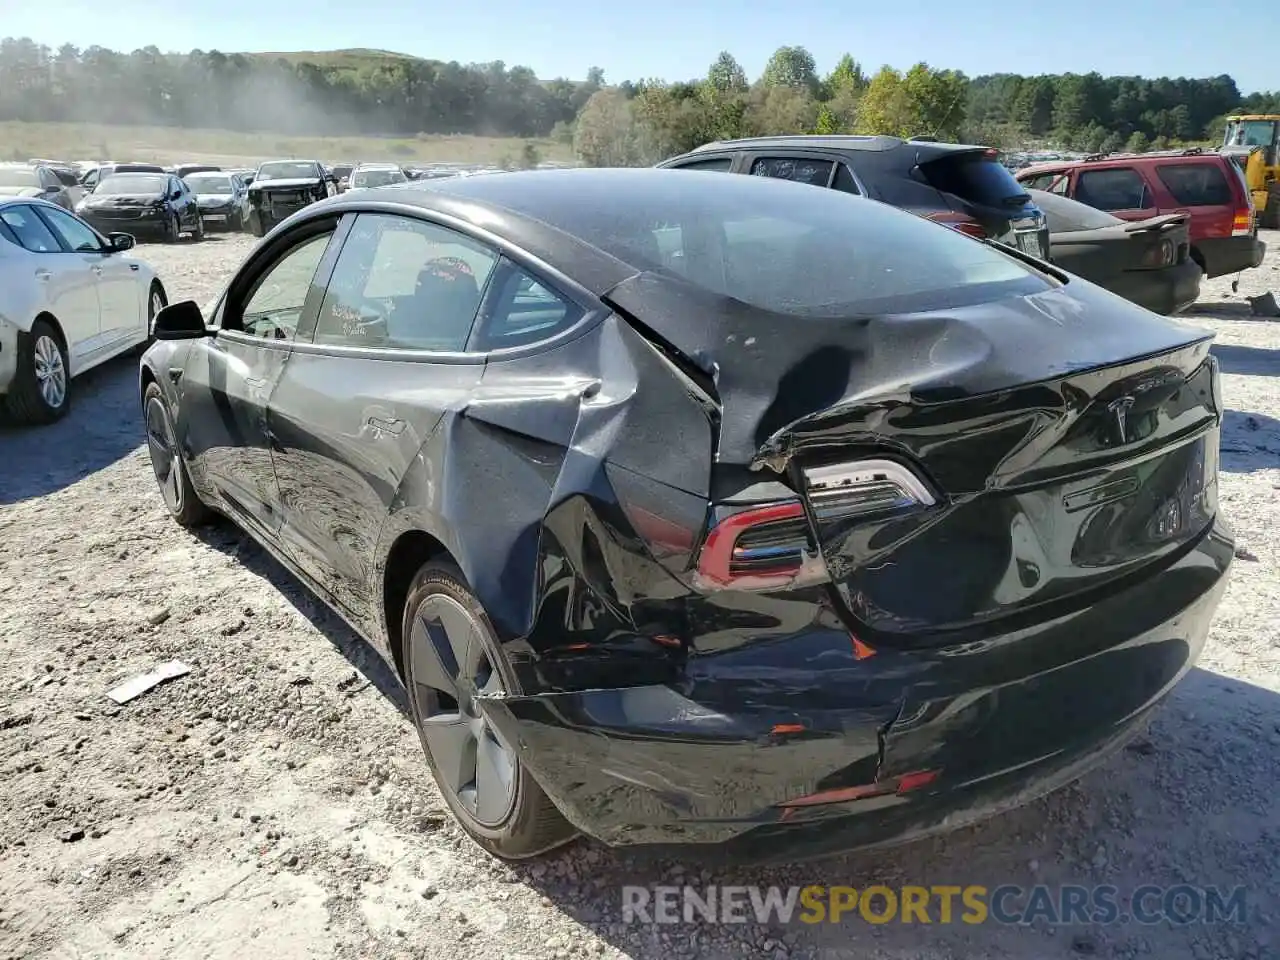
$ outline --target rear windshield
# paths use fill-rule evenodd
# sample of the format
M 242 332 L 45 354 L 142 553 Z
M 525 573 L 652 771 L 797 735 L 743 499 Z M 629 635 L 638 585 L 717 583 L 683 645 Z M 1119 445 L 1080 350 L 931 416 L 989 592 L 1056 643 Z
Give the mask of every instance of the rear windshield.
M 932 186 L 975 204 L 993 207 L 1017 207 L 1027 203 L 1028 197 L 1025 188 L 1019 184 L 1010 171 L 995 158 L 984 153 L 971 152 L 945 155 L 921 165 L 921 171 Z
M 15 168 L 0 168 L 0 186 L 7 187 L 39 187 L 40 181 L 36 171 L 30 168 Z
M 1028 191 L 1037 207 L 1045 214 L 1050 232 L 1059 233 L 1099 229 L 1115 226 L 1126 222 L 1106 212 L 1076 201 L 1045 191 L 1032 189 Z
M 1196 163 L 1192 164 L 1161 164 L 1156 167 L 1157 175 L 1179 204 L 1190 206 L 1233 205 L 1234 198 L 1228 182 L 1217 163 Z
M 695 171 L 613 171 L 607 176 L 574 179 L 572 192 L 530 190 L 535 177 L 556 175 L 531 174 L 489 178 L 484 192 L 501 204 L 508 186 L 525 212 L 562 228 L 637 268 L 678 277 L 702 289 L 772 311 L 807 318 L 846 317 L 860 313 L 915 310 L 972 303 L 1051 289 L 1044 276 L 988 245 L 879 202 L 771 178 L 736 176 L 708 179 Z
M 104 180 L 94 189 L 94 194 L 122 194 L 145 195 L 159 195 L 165 192 L 167 180 L 164 176 L 140 174 L 111 175 Z

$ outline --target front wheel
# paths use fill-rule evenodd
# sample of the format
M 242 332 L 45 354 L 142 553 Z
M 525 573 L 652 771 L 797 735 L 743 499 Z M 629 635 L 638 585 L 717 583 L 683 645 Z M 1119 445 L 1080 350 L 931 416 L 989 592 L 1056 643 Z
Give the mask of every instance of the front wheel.
M 205 234 L 205 227 L 202 215 L 197 215 L 195 227 L 191 234 L 191 241 L 203 241 Z
M 191 527 L 210 521 L 212 513 L 199 498 L 183 461 L 173 425 L 159 385 L 151 382 L 144 395 L 144 413 L 148 448 L 154 474 L 166 507 L 181 526 Z
M 166 230 L 166 242 L 175 243 L 179 241 L 181 233 L 181 227 L 179 215 L 174 213 L 171 220 L 167 225 Z
M 263 215 L 256 211 L 252 211 L 249 215 L 250 232 L 256 237 L 260 238 L 264 236 L 267 231 Z
M 521 859 L 539 855 L 572 839 L 575 833 L 520 761 L 517 751 L 492 728 L 477 704 L 477 698 L 519 693 L 515 675 L 500 647 L 487 615 L 469 588 L 461 571 L 452 563 L 430 562 L 417 571 L 404 607 L 401 647 L 411 712 L 438 788 L 460 826 L 483 848 L 501 858 Z

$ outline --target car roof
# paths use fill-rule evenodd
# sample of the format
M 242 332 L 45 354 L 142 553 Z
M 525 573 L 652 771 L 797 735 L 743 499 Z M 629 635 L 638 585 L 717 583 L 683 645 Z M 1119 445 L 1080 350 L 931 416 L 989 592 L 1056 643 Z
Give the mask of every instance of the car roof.
M 759 146 L 764 147 L 788 149 L 815 149 L 882 153 L 905 147 L 913 147 L 933 156 L 954 152 L 963 152 L 991 149 L 980 145 L 947 143 L 924 139 L 906 139 L 882 135 L 873 136 L 857 135 L 779 135 L 714 141 L 698 147 L 683 156 L 713 151 L 747 149 Z
M 1166 162 L 1179 163 L 1204 163 L 1219 164 L 1227 161 L 1220 153 L 1195 150 L 1179 150 L 1142 153 L 1119 153 L 1095 156 L 1072 160 L 1053 161 L 1029 165 L 1016 171 L 1015 177 L 1020 177 L 1081 167 L 1100 168 L 1117 165 L 1130 166 Z
M 492 175 L 408 181 L 394 186 L 353 190 L 312 205 L 308 218 L 357 211 L 404 213 L 420 210 L 458 221 L 512 244 L 599 296 L 626 279 L 652 268 L 622 252 L 608 252 L 586 238 L 601 231 L 602 217 L 613 217 L 620 223 L 657 215 L 652 211 L 679 206 L 696 214 L 700 204 L 712 211 L 730 203 L 748 216 L 762 191 L 784 191 L 789 200 L 795 191 L 814 188 L 769 178 L 729 176 L 711 177 L 704 172 L 643 168 L 577 168 L 496 173 Z

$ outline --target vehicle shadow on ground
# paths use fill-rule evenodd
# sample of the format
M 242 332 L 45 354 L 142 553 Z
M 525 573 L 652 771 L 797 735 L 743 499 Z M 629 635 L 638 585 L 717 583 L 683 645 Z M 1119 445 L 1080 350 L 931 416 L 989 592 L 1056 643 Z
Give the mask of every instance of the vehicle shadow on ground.
M 0 507 L 56 492 L 118 461 L 146 441 L 137 389 L 138 359 L 128 353 L 74 378 L 70 384 L 71 410 L 62 420 L 50 425 L 27 427 L 0 421 Z
M 1214 344 L 1211 348 L 1211 352 L 1219 361 L 1223 373 L 1253 376 L 1280 377 L 1280 350 L 1232 344 Z
M 1280 420 L 1263 414 L 1227 409 L 1224 414 L 1220 445 L 1220 467 L 1224 473 L 1248 473 L 1280 467 Z
M 403 687 L 392 669 L 375 649 L 354 631 L 306 586 L 258 543 L 227 521 L 221 521 L 196 529 L 195 534 L 207 545 L 227 555 L 256 575 L 266 580 L 337 649 L 348 662 L 386 699 L 404 716 L 409 717 L 409 710 Z
M 1280 743 L 1280 693 L 1195 668 L 1158 710 L 1148 731 L 1084 779 L 1032 804 L 959 831 L 897 847 L 786 867 L 754 868 L 705 867 L 695 848 L 681 861 L 644 861 L 584 840 L 547 862 L 518 865 L 521 878 L 628 957 L 735 957 L 747 953 L 766 957 L 893 958 L 1015 957 L 1024 958 L 1245 956 L 1267 955 L 1268 922 L 1259 912 L 1280 895 L 1280 864 L 1271 841 L 1280 823 L 1268 786 Z M 900 914 L 882 924 L 868 923 L 855 908 L 838 923 L 802 923 L 799 908 L 789 923 L 757 923 L 749 905 L 747 923 L 716 926 L 701 919 L 669 925 L 624 922 L 622 886 L 695 885 L 702 896 L 710 885 L 853 887 L 860 891 L 877 884 L 899 891 L 903 885 L 1003 886 L 1116 885 L 1122 912 L 1130 909 L 1127 894 L 1145 883 L 1169 887 L 1181 883 L 1226 888 L 1245 885 L 1248 913 L 1243 923 L 1210 925 L 1048 924 L 964 923 L 957 908 L 950 931 L 942 922 L 936 898 L 929 909 L 930 925 L 903 922 Z M 1218 850 L 1248 848 L 1249 876 L 1226 874 L 1216 868 Z M 1010 900 L 1016 910 L 1026 904 L 1025 897 Z

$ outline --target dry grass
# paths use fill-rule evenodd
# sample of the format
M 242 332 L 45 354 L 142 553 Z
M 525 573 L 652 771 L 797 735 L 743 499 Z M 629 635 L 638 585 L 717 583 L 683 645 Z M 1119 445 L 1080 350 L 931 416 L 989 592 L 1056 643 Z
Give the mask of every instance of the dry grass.
M 543 160 L 571 161 L 571 148 L 550 140 L 468 136 L 420 135 L 416 138 L 368 137 L 297 137 L 221 130 L 115 126 L 90 124 L 1 122 L 0 127 L 0 160 L 40 157 L 71 160 L 106 159 L 169 163 L 185 161 L 249 165 L 268 158 L 285 157 L 315 158 L 325 162 L 372 160 L 500 163 L 505 159 L 518 160 L 526 142 L 532 142 Z

